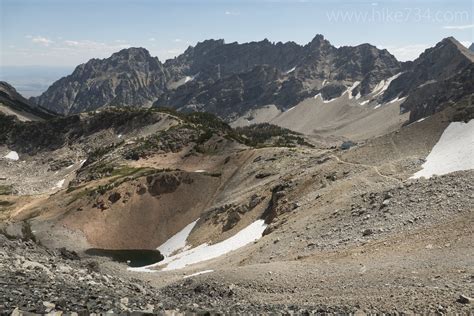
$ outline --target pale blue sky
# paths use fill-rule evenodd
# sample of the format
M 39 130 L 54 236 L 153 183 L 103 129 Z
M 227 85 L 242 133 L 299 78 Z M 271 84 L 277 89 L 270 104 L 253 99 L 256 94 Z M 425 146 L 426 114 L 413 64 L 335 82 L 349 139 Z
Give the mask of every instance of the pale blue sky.
M 148 0 L 125 1 L 121 0 L 1 0 L 0 17 L 1 21 L 0 44 L 1 49 L 0 66 L 26 65 L 57 66 L 74 66 L 94 57 L 104 58 L 124 47 L 137 46 L 145 47 L 162 61 L 181 53 L 189 46 L 208 38 L 223 38 L 227 42 L 247 42 L 267 38 L 271 41 L 293 41 L 303 44 L 309 42 L 315 34 L 322 33 L 333 45 L 353 45 L 368 42 L 380 47 L 386 48 L 401 60 L 413 59 L 422 51 L 445 37 L 452 35 L 465 44 L 472 42 L 474 31 L 473 12 L 474 0 L 437 0 L 433 1 L 383 0 L 354 0 L 225 0 L 176 0 L 172 1 Z

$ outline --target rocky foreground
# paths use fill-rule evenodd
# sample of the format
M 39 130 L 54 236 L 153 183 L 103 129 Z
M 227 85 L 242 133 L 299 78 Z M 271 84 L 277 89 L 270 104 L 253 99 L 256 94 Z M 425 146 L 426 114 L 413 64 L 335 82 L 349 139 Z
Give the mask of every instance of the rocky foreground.
M 154 288 L 143 282 L 101 272 L 98 263 L 92 260 L 82 260 L 74 253 L 63 249 L 53 251 L 43 247 L 30 240 L 13 239 L 11 240 L 0 234 L 0 301 L 0 314 L 7 314 L 17 311 L 36 313 L 48 313 L 56 311 L 97 313 L 112 312 L 116 313 L 132 311 L 151 312 L 163 312 L 163 306 Z
M 125 275 L 114 275 L 101 271 L 100 265 L 96 260 L 80 258 L 76 253 L 64 249 L 50 250 L 38 244 L 34 241 L 7 237 L 0 234 L 0 300 L 0 315 L 43 314 L 72 314 L 111 313 L 156 314 L 190 313 L 194 314 L 213 313 L 293 313 L 324 312 L 337 311 L 319 306 L 314 308 L 280 305 L 262 305 L 250 304 L 236 293 L 234 286 L 215 281 L 205 282 L 197 282 L 191 278 L 159 290 L 142 280 L 132 279 Z M 350 312 L 349 308 L 344 312 Z

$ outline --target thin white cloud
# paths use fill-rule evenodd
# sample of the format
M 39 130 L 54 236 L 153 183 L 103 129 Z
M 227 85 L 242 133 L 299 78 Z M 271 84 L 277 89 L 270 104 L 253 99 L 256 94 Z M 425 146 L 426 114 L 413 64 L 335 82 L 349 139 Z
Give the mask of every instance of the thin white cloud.
M 130 47 L 130 45 L 126 43 L 122 43 L 110 44 L 88 40 L 66 40 L 62 43 L 66 46 L 64 47 L 58 47 L 59 49 L 66 48 L 78 50 L 99 51 L 112 51 Z
M 177 38 L 172 41 L 178 43 L 184 41 L 182 39 L 178 38 Z
M 77 41 L 67 40 L 63 42 L 65 43 L 63 44 L 66 44 L 68 46 L 74 47 L 79 45 L 80 43 Z
M 31 40 L 33 43 L 40 44 L 44 46 L 48 46 L 55 42 L 45 37 L 41 36 L 34 36 L 36 37 L 32 37 Z
M 67 39 L 60 41 L 58 40 L 50 43 L 48 47 L 40 49 L 38 47 L 26 48 L 17 47 L 3 50 L 0 54 L 2 60 L 5 64 L 18 65 L 30 65 L 34 64 L 43 65 L 65 65 L 70 66 L 86 62 L 93 58 L 105 58 L 122 49 L 131 47 L 130 43 L 118 43 L 113 41 L 107 42 L 102 42 L 89 40 Z M 35 36 L 28 40 L 31 41 Z M 39 45 L 44 42 L 38 42 Z
M 470 29 L 474 28 L 474 24 L 469 24 L 467 25 L 451 25 L 443 26 L 443 29 L 457 30 L 461 30 Z
M 156 41 L 156 38 L 152 37 L 147 39 L 149 40 L 147 41 L 152 41 L 152 42 Z
M 238 12 L 229 11 L 225 11 L 224 13 L 225 15 L 236 16 L 241 14 Z

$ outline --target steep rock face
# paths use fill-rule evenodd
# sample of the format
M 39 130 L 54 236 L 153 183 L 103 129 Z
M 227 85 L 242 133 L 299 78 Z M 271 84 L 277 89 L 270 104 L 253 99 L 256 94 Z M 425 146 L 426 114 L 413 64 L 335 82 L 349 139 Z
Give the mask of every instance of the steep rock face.
M 350 87 L 354 85 L 353 96 L 369 94 L 379 82 L 401 71 L 402 66 L 392 55 L 369 44 L 364 44 L 354 47 L 335 47 L 321 35 L 316 35 L 311 42 L 303 46 L 293 42 L 281 43 L 272 43 L 268 40 L 240 44 L 236 43 L 227 44 L 222 40 L 207 40 L 187 49 L 183 54 L 162 64 L 144 49 L 138 48 L 125 49 L 104 60 L 94 59 L 85 64 L 78 66 L 72 74 L 54 83 L 43 95 L 34 99 L 37 103 L 57 112 L 67 114 L 93 110 L 108 106 L 148 106 L 152 105 L 212 112 L 228 120 L 243 114 L 249 110 L 272 103 L 284 110 L 299 103 L 302 99 L 320 93 L 325 99 L 339 96 Z
M 289 90 L 288 83 L 286 86 L 279 81 L 281 77 L 281 72 L 274 67 L 266 65 L 264 66 L 257 66 L 249 72 L 233 75 L 205 84 L 198 82 L 181 86 L 171 93 L 158 100 L 155 105 L 165 104 L 180 110 L 195 110 L 211 112 L 223 117 L 231 119 L 247 111 L 257 104 L 268 104 L 272 102 L 278 102 L 278 98 L 281 97 L 285 90 Z
M 6 114 L 13 115 L 22 120 L 35 120 L 46 119 L 51 118 L 55 116 L 53 113 L 42 107 L 37 106 L 23 97 L 23 96 L 18 93 L 15 88 L 6 82 L 0 80 L 0 104 L 7 107 L 4 112 L 0 108 L 0 113 L 5 112 Z
M 285 109 L 295 105 L 305 98 L 320 93 L 326 99 L 339 96 L 349 87 L 357 82 L 361 83 L 352 92 L 354 96 L 359 93 L 363 95 L 368 94 L 379 82 L 401 71 L 401 65 L 387 50 L 380 50 L 368 43 L 353 47 L 334 48 L 322 35 L 318 35 L 304 47 L 292 42 L 272 44 L 268 40 L 243 44 L 232 43 L 227 45 L 222 41 L 207 41 L 200 43 L 194 48 L 190 47 L 184 54 L 164 64 L 176 81 L 186 76 L 193 79 L 180 85 L 175 89 L 171 89 L 155 102 L 155 106 L 169 106 L 180 109 L 188 109 L 213 112 L 228 120 L 244 113 L 250 109 L 269 104 L 274 104 L 280 108 Z
M 341 47 L 339 50 L 339 56 L 336 60 L 337 69 L 335 72 L 337 77 L 348 77 L 355 81 L 361 82 L 352 92 L 354 96 L 359 93 L 363 96 L 370 93 L 379 82 L 396 74 L 401 71 L 401 64 L 386 50 L 379 50 L 374 46 L 367 44 L 363 44 L 355 47 Z
M 337 48 L 333 46 L 321 35 L 317 35 L 311 42 L 304 47 L 305 53 L 297 69 L 301 67 L 301 70 L 297 70 L 297 77 L 308 84 L 310 82 L 315 79 L 321 81 L 334 84 L 344 82 L 353 83 L 359 80 L 360 84 L 352 91 L 354 96 L 360 92 L 362 96 L 370 93 L 373 88 L 382 80 L 392 76 L 401 71 L 401 64 L 386 50 L 381 50 L 369 44 L 362 44 L 354 47 L 348 46 Z
M 282 71 L 292 68 L 302 51 L 302 47 L 293 42 L 272 44 L 269 40 L 265 40 L 258 42 L 253 42 L 240 44 L 236 42 L 227 44 L 222 40 L 207 40 L 198 44 L 194 47 L 190 47 L 181 55 L 174 59 L 169 60 L 165 63 L 165 67 L 174 75 L 175 79 L 179 79 L 179 76 L 198 76 L 199 80 L 211 79 L 215 80 L 232 75 L 251 71 L 255 66 L 262 65 L 270 65 Z
M 468 67 L 454 76 L 444 80 L 438 81 L 424 85 L 412 93 L 402 105 L 402 112 L 410 111 L 410 122 L 429 116 L 444 109 L 449 106 L 454 104 L 466 96 L 474 94 L 474 63 L 471 63 Z
M 417 58 L 412 64 L 410 68 L 393 81 L 383 96 L 384 101 L 388 101 L 397 97 L 405 97 L 422 85 L 436 81 L 442 81 L 455 75 L 470 65 L 473 61 L 473 56 L 464 46 L 451 37 L 442 40 L 435 47 L 428 49 Z
M 472 43 L 469 48 L 469 50 L 474 52 L 474 43 Z
M 149 106 L 165 88 L 167 78 L 167 74 L 163 66 L 156 57 L 151 57 L 148 51 L 142 48 L 129 48 L 116 53 L 109 58 L 101 60 L 93 59 L 86 63 L 78 66 L 72 74 L 57 81 L 44 93 L 39 97 L 32 99 L 38 103 L 58 113 L 67 114 L 82 112 L 108 106 Z
M 388 101 L 396 98 L 407 97 L 407 100 L 402 104 L 401 112 L 406 112 L 410 111 L 410 122 L 426 117 L 443 109 L 448 105 L 457 101 L 464 96 L 474 93 L 473 65 L 474 59 L 474 54 L 453 38 L 451 37 L 445 39 L 438 43 L 435 47 L 428 49 L 423 53 L 412 63 L 408 69 L 392 82 L 383 96 L 383 101 Z

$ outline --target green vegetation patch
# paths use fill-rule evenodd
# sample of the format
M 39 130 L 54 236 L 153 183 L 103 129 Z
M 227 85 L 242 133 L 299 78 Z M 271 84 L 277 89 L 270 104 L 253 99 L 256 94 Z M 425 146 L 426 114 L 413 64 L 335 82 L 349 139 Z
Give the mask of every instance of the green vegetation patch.
M 11 185 L 0 185 L 0 195 L 12 195 L 14 192 L 13 186 Z
M 123 145 L 124 141 L 121 142 L 112 144 L 113 145 L 102 147 L 100 147 L 88 153 L 88 157 L 84 164 L 83 163 L 83 167 L 87 167 L 87 166 L 92 164 L 95 162 L 99 161 L 106 155 L 122 145 Z
M 2 200 L 0 200 L 0 210 L 3 211 L 7 210 L 9 207 L 14 205 L 16 203 L 14 202 Z
M 137 140 L 135 146 L 127 150 L 123 155 L 124 158 L 128 160 L 137 160 L 148 157 L 158 152 L 169 153 L 175 153 L 180 151 L 191 142 L 195 142 L 199 136 L 199 132 L 194 128 L 188 125 L 180 125 L 182 126 L 173 127 L 166 131 L 162 131 L 156 134 L 143 138 Z
M 267 123 L 260 124 L 256 124 L 244 127 L 239 127 L 235 129 L 236 139 L 249 146 L 256 147 L 296 147 L 296 145 L 301 145 L 311 147 L 314 145 L 309 144 L 300 133 L 295 132 L 288 129 Z
M 90 188 L 86 188 L 83 190 L 78 191 L 79 189 L 85 187 L 83 186 L 74 187 L 67 190 L 71 192 L 77 191 L 68 202 L 67 205 L 70 205 L 79 199 L 86 196 L 91 196 L 102 195 L 126 182 L 130 181 L 147 176 L 153 175 L 164 172 L 177 171 L 170 169 L 164 169 L 142 168 L 137 168 L 126 166 L 120 166 L 111 173 L 112 177 L 108 183 L 100 185 L 96 187 Z
M 102 195 L 107 192 L 117 187 L 126 182 L 134 180 L 143 177 L 158 174 L 158 173 L 174 171 L 170 169 L 163 169 L 143 168 L 123 167 L 116 170 L 116 176 L 112 179 L 107 184 L 101 185 L 90 191 L 89 195 L 93 195 L 98 194 Z

